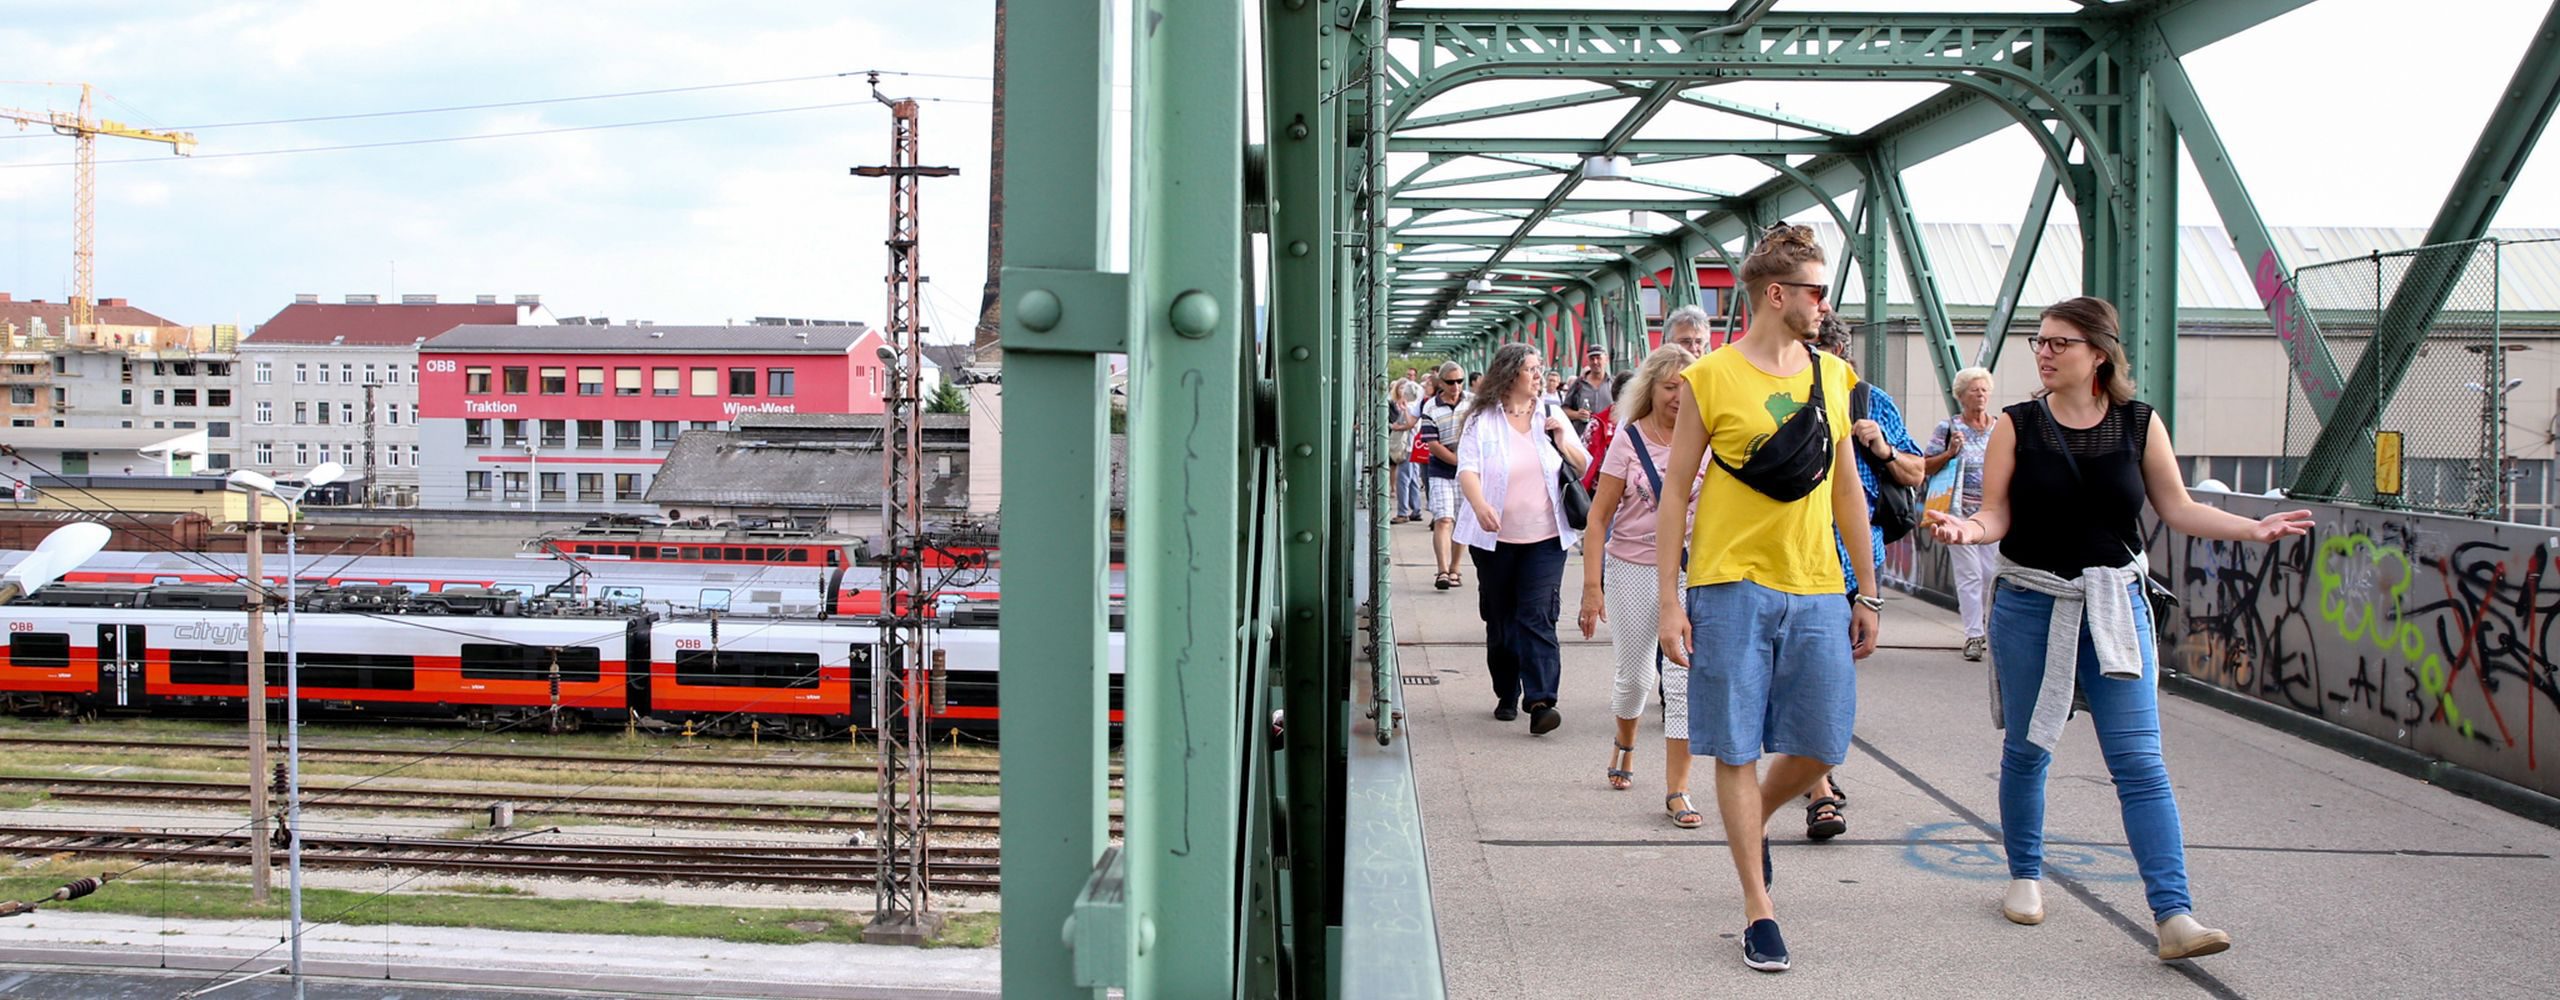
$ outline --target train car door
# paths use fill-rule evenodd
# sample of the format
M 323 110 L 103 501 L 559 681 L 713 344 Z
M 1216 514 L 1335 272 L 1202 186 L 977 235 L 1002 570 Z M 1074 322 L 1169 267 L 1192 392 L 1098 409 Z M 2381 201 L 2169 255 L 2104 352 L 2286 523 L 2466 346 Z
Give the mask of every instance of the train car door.
M 147 644 L 145 627 L 138 625 L 103 625 L 98 627 L 97 658 L 100 674 L 100 697 L 103 705 L 121 710 L 144 707 Z

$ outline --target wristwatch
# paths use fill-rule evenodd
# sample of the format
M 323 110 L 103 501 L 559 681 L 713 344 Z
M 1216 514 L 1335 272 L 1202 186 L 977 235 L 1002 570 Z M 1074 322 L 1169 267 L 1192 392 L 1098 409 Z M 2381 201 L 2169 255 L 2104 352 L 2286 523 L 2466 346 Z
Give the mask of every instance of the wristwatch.
M 1852 597 L 1855 602 L 1868 610 L 1880 612 L 1884 603 L 1881 598 L 1863 594 L 1859 594 Z

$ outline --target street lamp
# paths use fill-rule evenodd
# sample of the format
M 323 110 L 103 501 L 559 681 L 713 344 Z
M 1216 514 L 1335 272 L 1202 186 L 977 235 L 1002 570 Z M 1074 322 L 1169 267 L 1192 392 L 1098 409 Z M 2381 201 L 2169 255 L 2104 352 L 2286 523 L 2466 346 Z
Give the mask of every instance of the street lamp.
M 0 576 L 0 605 L 42 589 L 101 550 L 110 538 L 110 530 L 97 522 L 81 522 L 64 526 L 49 534 L 32 553 Z
M 227 482 L 249 494 L 254 525 L 261 494 L 273 496 L 287 505 L 287 557 L 285 573 L 287 721 L 288 729 L 287 810 L 290 934 L 290 969 L 298 997 L 302 990 L 302 830 L 299 820 L 299 780 L 298 602 L 295 595 L 298 572 L 295 522 L 299 519 L 299 504 L 310 490 L 344 478 L 346 469 L 338 462 L 324 462 L 307 473 L 299 487 L 284 487 L 268 476 L 249 470 L 234 471 Z M 262 653 L 250 667 L 262 680 L 265 666 Z M 263 541 L 253 531 L 251 553 L 261 552 Z M 261 784 L 265 777 L 253 766 L 250 778 L 253 785 Z M 263 748 L 263 735 L 259 736 L 253 746 Z M 264 587 L 264 579 L 258 578 L 254 586 Z M 252 629 L 252 635 L 261 635 L 261 627 Z M 263 710 L 263 698 L 255 706 Z

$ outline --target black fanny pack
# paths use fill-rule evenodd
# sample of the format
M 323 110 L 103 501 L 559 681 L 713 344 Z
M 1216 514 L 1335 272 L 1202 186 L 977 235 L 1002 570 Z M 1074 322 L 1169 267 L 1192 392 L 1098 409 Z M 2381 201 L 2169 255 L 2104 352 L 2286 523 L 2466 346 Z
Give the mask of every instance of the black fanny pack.
M 1725 462 L 1720 455 L 1713 458 L 1718 466 L 1752 489 L 1780 502 L 1790 502 L 1806 496 L 1826 480 L 1834 464 L 1833 439 L 1824 398 L 1819 352 L 1807 346 L 1813 382 L 1809 401 L 1781 424 L 1740 467 Z

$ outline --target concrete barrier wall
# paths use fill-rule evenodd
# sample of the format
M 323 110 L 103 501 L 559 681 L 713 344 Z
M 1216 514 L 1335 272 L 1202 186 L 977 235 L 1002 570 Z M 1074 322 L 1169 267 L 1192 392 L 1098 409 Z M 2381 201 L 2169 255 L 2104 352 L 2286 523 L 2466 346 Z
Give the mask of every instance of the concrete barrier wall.
M 2268 544 L 2204 541 L 2170 533 L 2155 519 L 2146 524 L 2152 566 L 2173 582 L 2181 602 L 2161 637 L 2162 664 L 2200 681 L 2324 720 L 2544 794 L 2560 796 L 2560 647 L 2560 573 L 2552 565 L 2560 537 L 2552 528 L 2198 491 L 2197 499 L 2255 519 L 2280 509 L 2314 509 L 2318 526 L 2309 536 Z

